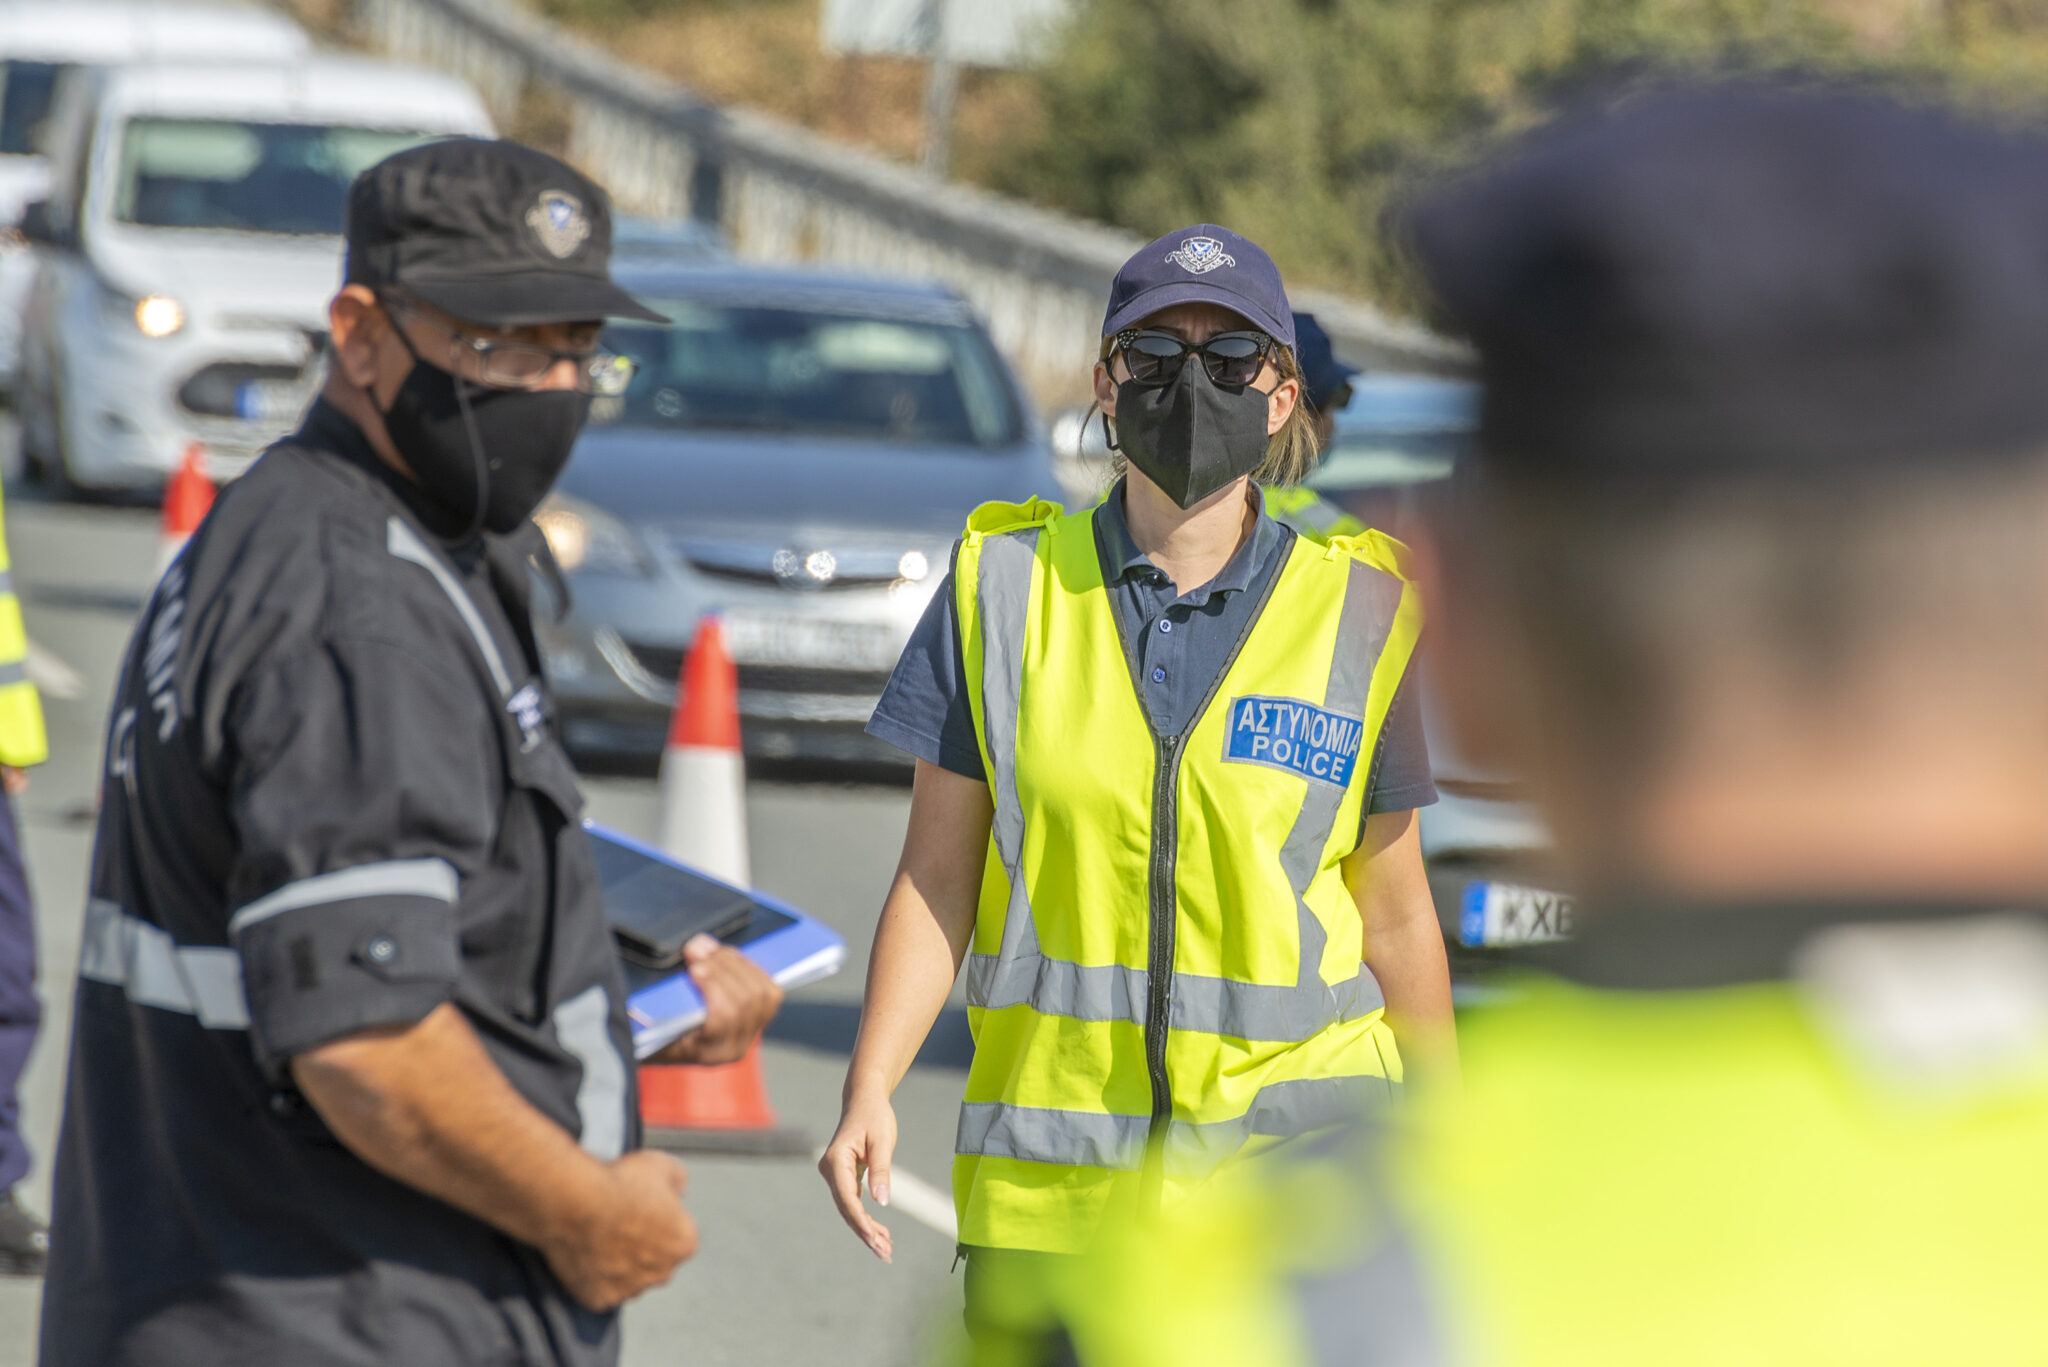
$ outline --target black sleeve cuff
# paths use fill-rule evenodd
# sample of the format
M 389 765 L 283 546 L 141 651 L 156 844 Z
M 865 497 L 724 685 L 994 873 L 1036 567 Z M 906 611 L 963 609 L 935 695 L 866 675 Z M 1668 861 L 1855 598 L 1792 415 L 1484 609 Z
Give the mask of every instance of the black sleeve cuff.
M 948 745 L 937 737 L 928 735 L 878 711 L 871 718 L 865 729 L 867 733 L 912 756 L 967 778 L 985 781 L 986 772 L 979 752 Z
M 1424 779 L 1395 788 L 1376 789 L 1372 792 L 1369 807 L 1369 814 L 1410 810 L 1434 804 L 1440 797 L 1432 780 Z
M 259 1065 L 274 1079 L 282 1079 L 291 1056 L 372 1027 L 413 1024 L 453 996 L 461 967 L 454 905 L 449 902 L 415 895 L 387 894 L 292 908 L 233 931 L 242 962 L 252 1041 Z

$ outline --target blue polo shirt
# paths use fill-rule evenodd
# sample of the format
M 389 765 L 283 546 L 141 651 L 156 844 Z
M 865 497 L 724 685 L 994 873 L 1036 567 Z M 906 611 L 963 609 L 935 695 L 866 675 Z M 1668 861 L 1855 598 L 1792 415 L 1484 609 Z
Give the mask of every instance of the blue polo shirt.
M 1296 533 L 1265 513 L 1261 491 L 1253 484 L 1251 496 L 1261 503 L 1252 531 L 1213 580 L 1182 595 L 1134 543 L 1125 516 L 1121 481 L 1105 500 L 1093 521 L 1105 579 L 1151 722 L 1161 735 L 1185 733 L 1226 664 L 1270 580 L 1283 563 Z M 903 653 L 867 728 L 868 733 L 928 762 L 969 778 L 985 778 L 966 689 L 951 575 L 938 588 Z M 1367 814 L 1414 809 L 1436 801 L 1417 697 L 1404 681 L 1383 729 L 1369 779 Z

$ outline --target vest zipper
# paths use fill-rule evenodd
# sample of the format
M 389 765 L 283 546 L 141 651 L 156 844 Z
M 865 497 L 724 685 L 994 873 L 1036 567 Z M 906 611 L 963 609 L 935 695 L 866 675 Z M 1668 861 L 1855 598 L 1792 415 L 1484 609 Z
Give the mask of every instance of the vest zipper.
M 1153 1103 L 1139 1192 L 1144 1208 L 1157 1208 L 1162 1191 L 1164 1150 L 1174 1108 L 1166 1060 L 1176 943 L 1177 782 L 1183 734 L 1161 735 L 1155 730 L 1155 776 L 1149 880 L 1148 987 L 1144 1042 Z M 1274 551 L 1281 557 L 1264 583 L 1239 635 L 1186 726 L 1189 734 L 1199 725 L 1232 669 L 1283 575 L 1297 539 L 1292 529 L 1281 524 L 1286 538 Z M 1138 657 L 1130 640 L 1122 640 L 1139 708 L 1151 730 L 1151 712 L 1146 702 Z M 1103 592 L 1111 593 L 1100 527 L 1096 528 L 1096 543 L 1104 579 Z M 1124 636 L 1123 624 L 1112 602 L 1109 616 L 1120 638 Z
M 1155 786 L 1153 803 L 1148 952 L 1148 998 L 1145 1033 L 1146 1054 L 1152 1094 L 1152 1115 L 1148 1131 L 1146 1188 L 1148 1196 L 1157 1194 L 1160 1156 L 1172 1114 L 1172 1097 L 1166 1058 L 1176 940 L 1177 779 L 1180 753 L 1178 735 L 1155 736 Z

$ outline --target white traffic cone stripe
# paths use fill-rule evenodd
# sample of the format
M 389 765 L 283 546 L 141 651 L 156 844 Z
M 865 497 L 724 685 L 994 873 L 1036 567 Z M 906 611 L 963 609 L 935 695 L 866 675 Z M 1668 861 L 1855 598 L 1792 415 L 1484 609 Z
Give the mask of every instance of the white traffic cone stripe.
M 661 813 L 659 843 L 662 850 L 710 875 L 742 887 L 751 886 L 746 820 L 743 758 L 739 750 L 686 745 L 667 748 L 660 764 Z

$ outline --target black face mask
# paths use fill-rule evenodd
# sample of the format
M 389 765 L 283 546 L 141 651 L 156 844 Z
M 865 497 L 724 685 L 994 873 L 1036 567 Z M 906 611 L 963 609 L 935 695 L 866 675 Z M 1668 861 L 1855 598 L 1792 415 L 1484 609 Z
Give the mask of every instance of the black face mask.
M 1117 386 L 1116 443 L 1131 463 L 1185 510 L 1259 466 L 1267 451 L 1268 395 L 1253 387 L 1221 387 L 1212 382 L 1198 357 L 1183 362 L 1178 375 L 1169 385 L 1149 388 L 1128 380 Z
M 589 409 L 590 397 L 575 390 L 505 390 L 471 383 L 421 359 L 401 329 L 399 334 L 415 363 L 382 416 L 391 440 L 428 495 L 473 537 L 480 529 L 504 535 L 531 516 L 564 468 Z

